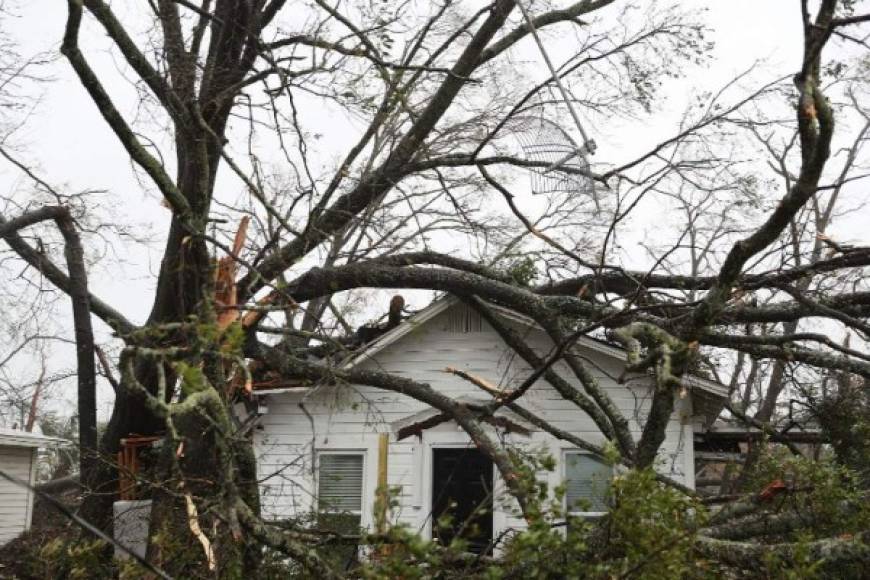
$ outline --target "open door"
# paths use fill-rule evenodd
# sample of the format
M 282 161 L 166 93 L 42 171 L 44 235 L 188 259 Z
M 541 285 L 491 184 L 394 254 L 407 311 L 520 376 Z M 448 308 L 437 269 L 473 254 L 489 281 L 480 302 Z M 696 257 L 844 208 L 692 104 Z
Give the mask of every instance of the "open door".
M 481 553 L 488 550 L 493 536 L 493 465 L 490 459 L 475 448 L 434 448 L 433 453 L 433 475 L 432 498 L 433 538 L 441 544 L 448 545 L 458 534 L 468 542 L 470 552 Z M 443 515 L 448 515 L 451 521 L 449 527 L 439 527 L 438 523 Z

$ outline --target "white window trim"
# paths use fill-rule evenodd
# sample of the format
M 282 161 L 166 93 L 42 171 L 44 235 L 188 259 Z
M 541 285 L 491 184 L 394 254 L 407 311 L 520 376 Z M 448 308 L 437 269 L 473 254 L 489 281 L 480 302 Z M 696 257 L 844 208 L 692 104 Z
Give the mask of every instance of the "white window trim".
M 362 499 L 361 503 L 360 526 L 365 529 L 371 529 L 373 525 L 374 494 L 377 478 L 377 469 L 376 460 L 372 460 L 377 457 L 377 433 L 366 433 L 362 438 L 351 436 L 332 437 L 314 447 L 313 499 L 313 508 L 315 512 L 319 511 L 319 478 L 320 464 L 319 459 L 322 454 L 331 454 L 335 455 L 348 454 L 359 454 L 363 456 Z
M 315 460 L 316 464 L 315 469 L 315 488 L 316 492 L 315 503 L 318 513 L 345 513 L 359 515 L 361 519 L 365 504 L 366 487 L 366 454 L 364 450 L 350 450 L 330 449 L 316 451 Z M 361 475 L 360 506 L 360 510 L 321 510 L 320 505 L 320 458 L 326 455 L 347 455 L 358 456 L 362 458 Z
M 561 470 L 560 468 L 561 483 L 567 482 L 567 477 L 568 455 L 583 455 L 593 457 L 597 460 L 600 461 L 594 454 L 586 450 L 578 448 L 563 448 L 561 454 Z M 567 495 L 562 499 L 564 508 L 566 514 L 572 517 L 590 518 L 590 519 L 603 517 L 609 512 L 605 511 L 569 511 L 567 504 Z M 616 473 L 615 466 L 611 468 L 611 482 Z

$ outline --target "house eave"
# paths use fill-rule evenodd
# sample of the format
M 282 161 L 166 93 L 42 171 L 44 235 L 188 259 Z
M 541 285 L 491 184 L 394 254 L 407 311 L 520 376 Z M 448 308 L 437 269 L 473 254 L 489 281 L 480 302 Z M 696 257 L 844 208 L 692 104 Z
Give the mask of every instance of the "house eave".
M 274 394 L 291 393 L 306 393 L 311 391 L 314 387 L 307 386 L 309 387 L 279 387 L 267 389 L 254 389 L 251 393 L 255 396 L 262 396 Z

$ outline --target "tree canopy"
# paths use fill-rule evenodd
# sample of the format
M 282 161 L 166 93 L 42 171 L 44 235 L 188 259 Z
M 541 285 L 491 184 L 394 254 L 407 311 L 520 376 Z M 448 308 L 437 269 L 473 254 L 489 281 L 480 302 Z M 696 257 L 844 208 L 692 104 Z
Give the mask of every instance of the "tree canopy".
M 62 175 L 42 174 L 38 146 L 0 145 L 0 154 L 21 177 L 0 216 L 5 288 L 17 295 L 2 367 L 27 345 L 74 339 L 83 519 L 110 532 L 120 441 L 131 434 L 162 437 L 161 451 L 148 466 L 154 504 L 148 561 L 179 577 L 236 577 L 261 565 L 263 546 L 289 557 L 304 576 L 339 577 L 322 548 L 343 541 L 306 528 L 282 529 L 261 520 L 250 428 L 232 411 L 266 375 L 323 385 L 366 385 L 416 398 L 455 421 L 492 460 L 531 527 L 500 559 L 471 562 L 461 553 L 426 546 L 402 529 L 369 541 L 399 546 L 361 567 L 359 575 L 401 576 L 409 559 L 424 569 L 507 576 L 715 574 L 718 566 L 748 572 L 783 561 L 851 575 L 868 561 L 866 500 L 870 313 L 870 244 L 839 237 L 835 226 L 860 214 L 866 196 L 870 17 L 863 2 L 823 0 L 778 8 L 801 28 L 794 69 L 787 78 L 771 78 L 760 63 L 676 111 L 668 98 L 713 67 L 710 20 L 688 3 L 635 3 L 612 0 L 453 2 L 287 2 L 283 0 L 155 0 L 133 6 L 101 0 L 69 0 L 60 54 L 85 96 L 133 171 L 140 189 L 164 205 L 158 232 L 146 232 L 105 208 L 130 200 L 117 192 L 64 191 Z M 510 393 L 480 407 L 457 402 L 418 378 L 335 366 L 335 356 L 360 344 L 359 325 L 382 312 L 369 306 L 379 291 L 400 291 L 415 308 L 442 292 L 454 295 L 478 311 L 534 373 Z M 631 469 L 614 491 L 622 500 L 602 525 L 585 524 L 566 535 L 551 527 L 552 515 L 527 463 L 481 428 L 498 407 L 508 406 L 556 438 L 572 438 L 523 406 L 523 395 L 540 378 L 590 417 L 610 444 L 604 447 L 574 438 L 569 442 Z M 727 384 L 731 397 L 723 417 L 759 429 L 773 442 L 785 441 L 788 421 L 809 420 L 829 435 L 831 461 L 775 460 L 764 444 L 752 447 L 740 476 L 721 484 L 720 497 L 710 501 L 651 472 L 689 373 Z M 656 387 L 639 438 L 573 345 L 587 335 L 622 346 L 628 371 L 654 375 Z M 129 244 L 150 247 L 156 270 L 143 284 L 154 289 L 143 321 L 94 292 L 93 275 L 125 276 L 111 249 Z M 544 357 L 494 315 L 490 305 L 506 307 L 535 321 L 557 346 Z M 763 468 L 813 483 L 788 489 L 793 511 L 775 512 L 764 493 Z M 34 74 L 5 60 L 0 40 L 1 103 Z M 25 385 L 3 375 L 2 388 L 35 411 L 45 377 Z M 105 431 L 98 434 L 97 383 L 114 394 Z M 71 325 L 45 337 L 38 323 L 59 312 L 71 312 Z M 120 74 L 100 64 L 94 34 L 107 46 Z M 549 562 L 535 560 L 542 545 L 561 555 Z

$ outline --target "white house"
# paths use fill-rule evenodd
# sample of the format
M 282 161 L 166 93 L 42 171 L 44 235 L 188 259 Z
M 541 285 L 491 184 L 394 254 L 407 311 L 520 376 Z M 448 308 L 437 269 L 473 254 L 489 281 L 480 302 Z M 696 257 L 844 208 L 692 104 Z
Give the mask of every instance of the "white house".
M 34 485 L 39 448 L 66 444 L 65 440 L 12 429 L 0 428 L 0 469 L 7 474 L 30 485 Z M 0 545 L 5 544 L 30 528 L 33 509 L 33 492 L 27 488 L 0 477 Z
M 448 498 L 456 502 L 454 516 L 469 515 L 473 506 L 488 503 L 492 514 L 478 519 L 479 541 L 487 541 L 508 529 L 524 526 L 509 501 L 501 501 L 503 485 L 489 460 L 470 445 L 469 437 L 452 422 L 430 421 L 438 412 L 407 396 L 366 386 L 330 386 L 256 391 L 261 415 L 254 435 L 264 517 L 278 519 L 338 510 L 363 526 L 372 527 L 375 490 L 384 477 L 391 488 L 399 488 L 398 507 L 390 513 L 391 522 L 401 522 L 431 538 L 433 521 L 446 507 Z M 488 402 L 492 398 L 478 387 L 444 370 L 453 366 L 504 388 L 519 384 L 531 371 L 476 312 L 454 298 L 443 298 L 368 344 L 341 365 L 379 369 L 425 382 L 456 400 Z M 611 469 L 588 454 L 533 427 L 508 410 L 497 411 L 498 425 L 484 425 L 493 438 L 528 450 L 545 451 L 557 460 L 558 469 L 543 476 L 553 486 L 566 482 L 568 506 L 586 498 L 586 510 L 600 510 L 601 482 L 611 476 Z M 656 468 L 690 487 L 694 487 L 693 424 L 714 420 L 728 391 L 722 384 L 688 376 L 686 392 L 678 397 Z M 621 385 L 617 381 L 624 368 L 625 352 L 602 342 L 584 338 L 575 346 L 638 435 L 652 395 L 652 377 L 639 375 Z M 558 427 L 599 445 L 605 438 L 582 410 L 564 399 L 541 379 L 519 400 L 525 408 Z M 543 355 L 553 346 L 548 337 L 531 321 L 505 308 L 492 308 Z M 561 362 L 555 368 L 581 392 L 580 384 Z M 417 426 L 411 436 L 407 428 Z

